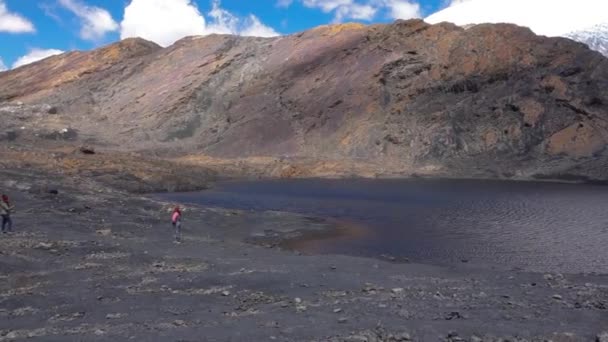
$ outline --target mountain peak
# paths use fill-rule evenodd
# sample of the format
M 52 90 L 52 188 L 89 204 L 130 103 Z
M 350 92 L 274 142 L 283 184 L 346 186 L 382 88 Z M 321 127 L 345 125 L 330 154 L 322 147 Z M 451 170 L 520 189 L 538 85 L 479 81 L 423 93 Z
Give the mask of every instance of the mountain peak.
M 573 32 L 566 35 L 566 37 L 583 43 L 587 45 L 592 49 L 598 51 L 604 55 L 608 57 L 608 22 L 596 25 L 595 25 L 587 29 L 582 30 Z
M 465 28 L 471 25 L 487 23 L 495 24 L 504 23 L 510 23 L 529 28 L 536 34 L 551 37 L 566 37 L 586 44 L 592 49 L 599 51 L 608 57 L 608 23 L 594 25 L 606 21 L 606 1 L 588 0 L 579 0 L 576 6 L 572 6 L 571 1 L 565 0 L 513 0 L 509 1 L 497 0 L 467 0 L 465 1 L 455 1 L 452 5 L 429 16 L 424 20 L 432 24 L 443 22 L 450 22 Z M 544 13 L 541 17 L 536 13 Z

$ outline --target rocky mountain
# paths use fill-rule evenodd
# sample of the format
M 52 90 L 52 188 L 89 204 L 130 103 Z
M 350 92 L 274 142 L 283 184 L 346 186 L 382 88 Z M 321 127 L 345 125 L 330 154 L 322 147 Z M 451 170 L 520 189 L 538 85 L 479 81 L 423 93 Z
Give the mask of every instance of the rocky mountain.
M 608 22 L 603 24 L 597 25 L 585 30 L 574 32 L 565 36 L 572 39 L 586 44 L 592 49 L 600 52 L 608 57 Z
M 0 74 L 0 135 L 6 143 L 45 146 L 50 140 L 83 143 L 110 150 L 139 151 L 208 163 L 221 161 L 242 167 L 252 163 L 277 165 L 283 176 L 340 175 L 390 175 L 425 174 L 476 177 L 566 177 L 574 179 L 608 179 L 608 59 L 569 39 L 539 37 L 527 29 L 507 24 L 479 25 L 466 29 L 447 23 L 431 25 L 419 20 L 372 26 L 350 24 L 321 27 L 289 36 L 273 38 L 251 38 L 221 35 L 186 38 L 165 49 L 141 39 L 130 39 L 90 52 L 71 52 Z

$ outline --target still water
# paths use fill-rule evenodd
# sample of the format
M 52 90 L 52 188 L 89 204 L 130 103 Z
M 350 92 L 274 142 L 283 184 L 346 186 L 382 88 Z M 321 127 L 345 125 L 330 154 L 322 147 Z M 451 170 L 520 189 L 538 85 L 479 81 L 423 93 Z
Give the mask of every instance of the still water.
M 389 256 L 408 259 L 414 262 L 441 264 L 466 263 L 502 269 L 519 269 L 544 272 L 550 271 L 571 273 L 588 272 L 608 273 L 608 186 L 542 183 L 453 180 L 312 180 L 235 181 L 219 184 L 215 189 L 198 193 L 183 193 L 165 195 L 172 200 L 225 208 L 285 211 L 336 219 L 356 226 L 358 233 L 328 238 L 311 238 L 292 243 L 292 247 L 308 253 L 330 253 L 372 257 Z

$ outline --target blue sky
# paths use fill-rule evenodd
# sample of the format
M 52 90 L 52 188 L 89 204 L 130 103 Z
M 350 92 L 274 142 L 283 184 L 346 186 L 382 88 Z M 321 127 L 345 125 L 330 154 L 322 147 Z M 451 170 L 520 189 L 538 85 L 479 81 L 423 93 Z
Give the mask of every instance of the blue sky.
M 424 18 L 429 23 L 448 21 L 461 25 L 491 22 L 507 22 L 529 27 L 538 34 L 550 36 L 562 36 L 599 24 L 608 24 L 608 0 L 351 0 L 0 0 L 0 71 L 28 64 L 51 55 L 73 50 L 87 50 L 130 37 L 141 37 L 166 47 L 184 36 L 216 33 L 266 37 L 299 32 L 322 24 L 347 22 L 380 23 L 393 21 L 397 19 Z
M 389 22 L 400 16 L 411 17 L 424 17 L 445 6 L 446 0 L 3 0 L 0 0 L 0 57 L 7 68 L 11 68 L 21 58 L 19 65 L 35 60 L 45 55 L 72 50 L 88 50 L 133 35 L 141 35 L 162 45 L 168 45 L 181 35 L 213 33 L 212 32 L 268 36 L 275 34 L 289 34 L 327 23 L 357 21 L 366 23 Z M 128 20 L 125 20 L 125 9 L 132 5 Z M 156 15 L 148 13 L 156 11 Z

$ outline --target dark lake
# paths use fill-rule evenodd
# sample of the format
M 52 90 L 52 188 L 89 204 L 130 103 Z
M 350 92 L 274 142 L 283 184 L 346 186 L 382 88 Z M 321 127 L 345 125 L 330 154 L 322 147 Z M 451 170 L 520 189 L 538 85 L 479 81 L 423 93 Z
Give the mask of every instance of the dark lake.
M 311 179 L 234 182 L 221 183 L 213 190 L 196 193 L 183 193 L 163 195 L 172 200 L 233 209 L 286 211 L 335 219 L 356 226 L 358 233 L 328 238 L 305 238 L 290 245 L 294 248 L 309 253 L 330 253 L 372 257 L 391 256 L 421 263 L 442 264 L 462 263 L 506 269 L 520 269 L 545 272 L 549 271 L 570 273 L 591 272 L 608 273 L 608 186 L 521 182 L 450 180 L 323 180 Z

